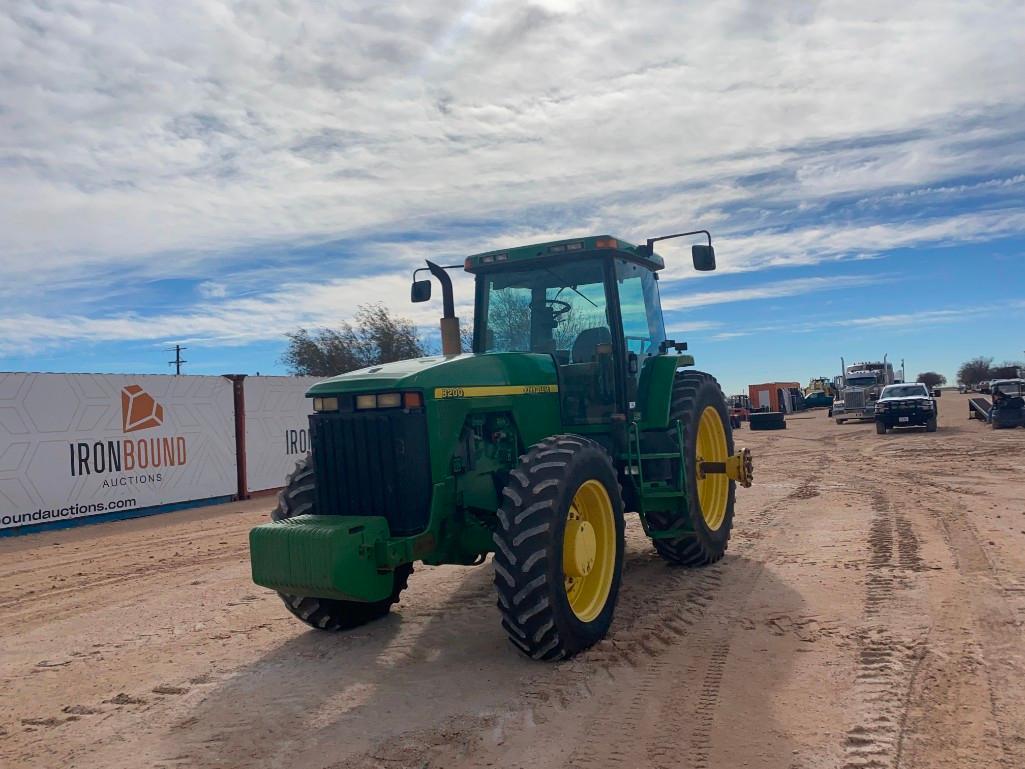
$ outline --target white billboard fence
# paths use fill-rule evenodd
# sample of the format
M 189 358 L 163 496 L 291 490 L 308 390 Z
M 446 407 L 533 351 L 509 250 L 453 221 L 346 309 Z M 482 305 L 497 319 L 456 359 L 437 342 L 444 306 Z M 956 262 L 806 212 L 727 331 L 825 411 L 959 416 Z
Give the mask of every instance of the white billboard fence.
M 306 390 L 320 379 L 309 377 L 280 377 L 262 376 L 245 378 L 244 383 L 245 446 L 246 485 L 249 492 L 257 492 L 282 486 L 285 476 L 293 470 L 296 462 L 309 452 L 309 416 L 312 412 L 312 401 L 305 397 Z
M 96 520 L 144 515 L 202 502 L 225 501 L 281 486 L 297 460 L 309 450 L 307 417 L 310 404 L 303 394 L 316 379 L 288 377 L 250 377 L 0 373 L 0 535 L 65 525 L 87 519 Z

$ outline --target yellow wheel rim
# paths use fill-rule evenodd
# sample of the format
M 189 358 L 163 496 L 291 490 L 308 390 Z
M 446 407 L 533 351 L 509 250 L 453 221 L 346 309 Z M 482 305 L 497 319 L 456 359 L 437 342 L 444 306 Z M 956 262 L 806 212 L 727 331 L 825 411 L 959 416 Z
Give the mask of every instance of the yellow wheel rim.
M 605 606 L 611 590 L 616 561 L 616 535 L 615 520 L 611 500 L 604 486 L 593 478 L 581 485 L 574 496 L 567 517 L 563 545 L 563 567 L 565 590 L 571 609 L 580 621 L 589 622 L 597 618 Z
M 698 468 L 701 462 L 725 462 L 728 457 L 728 452 L 725 429 L 720 414 L 714 406 L 707 406 L 702 413 L 698 425 L 696 448 Z M 703 519 L 710 530 L 718 530 L 725 518 L 729 491 L 729 479 L 724 473 L 706 474 L 703 478 L 698 471 L 697 487 L 699 503 Z

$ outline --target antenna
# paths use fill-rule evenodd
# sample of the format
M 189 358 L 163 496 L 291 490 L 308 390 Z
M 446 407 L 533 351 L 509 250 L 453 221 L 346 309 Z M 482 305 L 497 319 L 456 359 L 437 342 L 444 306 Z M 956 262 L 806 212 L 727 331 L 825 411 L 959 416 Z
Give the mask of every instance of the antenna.
M 181 357 L 181 351 L 188 349 L 177 344 L 172 348 L 165 348 L 166 350 L 175 352 L 175 360 L 167 362 L 169 366 L 175 366 L 176 371 L 176 375 L 181 375 L 181 368 L 184 363 L 188 362 Z

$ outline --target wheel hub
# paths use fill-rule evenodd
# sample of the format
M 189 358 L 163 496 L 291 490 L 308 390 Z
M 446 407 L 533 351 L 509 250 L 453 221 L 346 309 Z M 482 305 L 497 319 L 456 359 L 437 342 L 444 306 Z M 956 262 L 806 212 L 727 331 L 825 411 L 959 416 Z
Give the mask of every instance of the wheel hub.
M 563 555 L 563 568 L 566 576 L 577 578 L 585 577 L 590 573 L 594 566 L 597 553 L 597 537 L 593 526 L 588 521 L 571 518 L 567 521 Z

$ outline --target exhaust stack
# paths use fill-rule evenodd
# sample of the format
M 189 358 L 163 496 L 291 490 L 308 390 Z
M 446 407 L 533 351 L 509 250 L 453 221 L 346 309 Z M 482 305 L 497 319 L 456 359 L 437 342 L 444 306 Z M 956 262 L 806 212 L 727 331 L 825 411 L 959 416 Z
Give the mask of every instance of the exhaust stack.
M 453 289 L 451 279 L 445 270 L 437 264 L 427 260 L 426 263 L 433 276 L 437 278 L 442 287 L 443 305 L 443 315 L 440 321 L 442 348 L 442 354 L 446 356 L 461 354 L 462 348 L 459 319 L 455 316 L 454 307 Z

